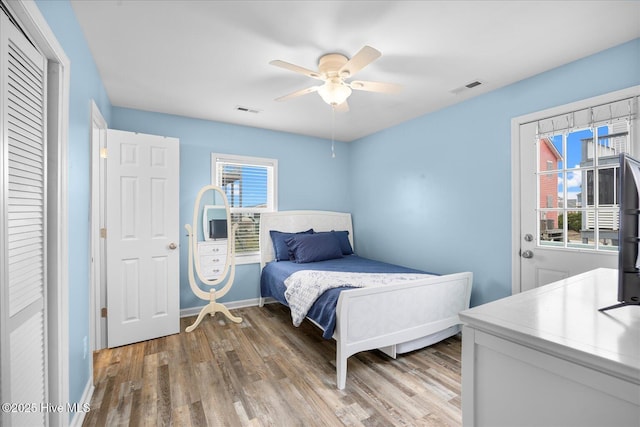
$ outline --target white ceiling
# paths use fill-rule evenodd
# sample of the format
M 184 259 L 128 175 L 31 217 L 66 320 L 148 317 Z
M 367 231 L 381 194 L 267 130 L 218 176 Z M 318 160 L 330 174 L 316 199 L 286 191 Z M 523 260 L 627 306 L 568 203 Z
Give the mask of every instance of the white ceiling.
M 383 56 L 359 72 L 355 79 L 397 83 L 405 88 L 398 95 L 355 91 L 349 99 L 350 112 L 335 115 L 335 140 L 350 141 L 562 65 L 640 36 L 640 1 L 268 1 L 72 0 L 71 3 L 86 37 L 112 105 L 309 135 L 330 139 L 332 135 L 332 110 L 316 93 L 281 102 L 273 101 L 277 97 L 317 84 L 316 80 L 268 64 L 277 58 L 316 71 L 318 57 L 329 52 L 343 53 L 350 57 L 366 44 L 381 51 Z M 455 94 L 451 92 L 475 80 L 483 82 L 481 86 Z M 237 111 L 238 106 L 259 111 L 255 113 Z

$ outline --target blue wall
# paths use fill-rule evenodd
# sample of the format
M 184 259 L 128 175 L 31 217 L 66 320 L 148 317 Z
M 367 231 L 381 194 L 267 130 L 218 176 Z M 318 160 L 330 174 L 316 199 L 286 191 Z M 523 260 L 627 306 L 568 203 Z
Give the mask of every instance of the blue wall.
M 636 40 L 451 107 L 416 119 L 349 144 L 338 144 L 336 160 L 330 157 L 330 142 L 315 138 L 174 116 L 111 107 L 85 39 L 68 2 L 37 0 L 37 4 L 71 61 L 71 83 L 69 149 L 69 335 L 70 401 L 79 401 L 90 376 L 90 362 L 83 357 L 83 340 L 89 333 L 89 172 L 90 100 L 94 99 L 111 128 L 177 137 L 181 140 L 180 223 L 191 222 L 191 210 L 198 188 L 210 182 L 210 152 L 277 158 L 279 162 L 279 209 L 323 209 L 353 212 L 357 249 L 361 255 L 442 273 L 466 270 L 474 272 L 473 305 L 509 295 L 511 288 L 511 267 L 510 122 L 513 117 L 627 87 L 640 84 L 640 39 Z M 258 265 L 239 266 L 236 285 L 226 299 L 233 302 L 258 296 Z M 181 308 L 201 305 L 192 295 L 183 272 L 181 276 Z M 186 265 L 184 236 L 181 254 L 183 270 Z
M 203 186 L 211 183 L 211 152 L 278 159 L 278 206 L 280 210 L 309 209 L 349 211 L 350 205 L 347 182 L 349 158 L 347 143 L 336 143 L 336 158 L 331 158 L 330 141 L 286 133 L 164 114 L 146 112 L 116 107 L 112 109 L 112 129 L 176 137 L 180 139 L 180 226 L 192 222 L 194 201 L 198 191 Z M 234 286 L 220 301 L 239 301 L 259 298 L 259 264 L 237 265 Z M 180 284 L 181 288 L 180 305 L 182 309 L 201 306 L 205 304 L 191 292 L 187 276 L 187 236 L 181 231 L 180 251 L 181 259 Z
M 473 271 L 474 275 L 472 306 L 511 295 L 511 119 L 518 116 L 640 84 L 640 38 L 619 46 L 386 130 L 350 144 L 350 190 L 353 202 L 351 206 L 358 249 L 361 255 L 437 272 Z
M 210 152 L 216 152 L 275 158 L 279 160 L 279 209 L 326 209 L 352 212 L 356 238 L 356 250 L 360 255 L 439 273 L 471 271 L 475 274 L 472 306 L 511 295 L 511 119 L 517 116 L 639 84 L 640 80 L 639 39 L 592 56 L 347 144 L 340 144 L 336 160 L 329 157 L 328 141 L 284 133 L 160 114 L 114 108 L 112 128 L 179 137 L 181 142 L 181 225 L 190 221 L 196 190 L 210 181 Z M 259 297 L 259 270 L 257 264 L 238 267 L 236 284 L 222 301 L 236 301 Z M 183 237 L 181 255 L 181 308 L 200 306 L 202 302 L 193 296 L 186 277 L 186 238 Z
M 68 148 L 69 242 L 69 371 L 70 402 L 78 402 L 91 376 L 91 352 L 84 358 L 84 342 L 89 336 L 89 312 L 90 306 L 89 269 L 90 261 L 89 257 L 90 155 L 91 100 L 94 99 L 108 124 L 110 120 L 111 106 L 90 51 L 69 2 L 38 0 L 37 4 L 71 63 Z

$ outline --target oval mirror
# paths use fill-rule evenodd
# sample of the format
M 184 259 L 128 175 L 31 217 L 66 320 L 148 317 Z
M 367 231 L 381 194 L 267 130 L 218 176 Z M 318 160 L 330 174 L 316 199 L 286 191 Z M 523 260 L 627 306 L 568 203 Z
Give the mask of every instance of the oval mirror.
M 227 197 L 222 189 L 213 185 L 207 185 L 198 192 L 194 205 L 193 218 L 192 224 L 185 224 L 189 237 L 188 251 L 188 277 L 191 288 L 195 295 L 209 303 L 203 307 L 196 321 L 185 330 L 189 332 L 196 328 L 206 314 L 222 313 L 234 322 L 239 323 L 243 319 L 231 315 L 228 309 L 216 300 L 226 294 L 233 284 L 235 273 L 235 235 L 236 227 L 232 226 L 230 212 Z M 202 230 L 202 240 L 199 240 L 194 230 Z M 208 291 L 201 289 L 200 283 L 212 287 Z M 213 288 L 222 284 L 220 289 Z

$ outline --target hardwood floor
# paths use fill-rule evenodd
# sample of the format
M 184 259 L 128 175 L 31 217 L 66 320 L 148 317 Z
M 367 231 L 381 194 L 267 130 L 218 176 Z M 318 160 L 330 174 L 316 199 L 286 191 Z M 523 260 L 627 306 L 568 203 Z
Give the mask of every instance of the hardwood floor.
M 346 388 L 338 391 L 335 384 L 335 341 L 322 339 L 320 330 L 306 320 L 298 329 L 292 325 L 289 310 L 278 304 L 232 310 L 244 319 L 239 325 L 229 322 L 220 314 L 206 319 L 191 333 L 183 332 L 196 318 L 181 318 L 181 333 L 170 336 L 117 348 L 102 350 L 94 354 L 95 390 L 83 426 L 145 425 L 206 426 L 461 426 L 460 373 L 461 342 L 459 337 L 453 337 L 430 347 L 403 355 L 394 360 L 377 351 L 362 352 L 349 358 Z

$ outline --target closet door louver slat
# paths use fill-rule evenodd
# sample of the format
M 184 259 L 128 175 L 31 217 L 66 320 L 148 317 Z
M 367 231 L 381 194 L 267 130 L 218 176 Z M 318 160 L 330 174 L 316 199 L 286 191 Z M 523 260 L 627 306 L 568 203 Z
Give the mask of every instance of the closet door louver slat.
M 25 82 L 20 88 L 19 99 L 28 100 L 29 104 L 36 106 L 42 103 L 44 87 L 31 84 L 35 68 L 28 62 L 24 63 L 26 58 L 19 51 L 17 46 L 10 42 L 9 47 L 10 57 L 8 69 L 10 93 L 7 104 L 9 113 L 8 127 L 9 132 L 8 147 L 15 147 L 8 156 L 8 205 L 17 208 L 22 206 L 23 200 L 30 199 L 42 200 L 44 196 L 44 178 L 41 168 L 39 175 L 23 169 L 22 156 L 13 157 L 12 152 L 18 152 L 22 149 L 29 152 L 34 164 L 44 165 L 44 126 L 42 109 L 38 107 L 39 118 L 34 118 L 29 110 L 23 111 L 16 99 L 11 94 L 12 82 Z M 40 270 L 45 266 L 42 260 L 44 253 L 43 248 L 26 254 L 14 251 L 8 251 L 9 281 L 9 315 L 12 316 L 44 296 L 44 284 L 42 280 L 26 282 L 14 279 L 12 272 L 31 267 Z M 34 232 L 44 234 L 44 206 L 40 205 L 39 218 L 26 219 L 22 218 L 8 218 L 8 235 L 15 235 L 18 241 L 30 232 Z M 12 139 L 14 133 L 29 136 L 28 148 L 25 149 L 24 139 Z M 24 181 L 23 176 L 30 176 L 28 183 Z M 23 62 L 11 60 L 19 57 Z M 39 272 L 44 278 L 44 271 Z
M 45 81 L 46 71 L 44 58 L 0 12 L 0 86 L 2 97 L 0 104 L 0 153 L 0 201 L 2 208 L 0 215 L 0 279 L 2 288 L 0 294 L 0 336 L 1 342 L 0 401 L 33 404 L 32 409 L 39 409 L 28 413 L 1 413 L 1 425 L 48 425 L 47 413 L 39 410 L 40 404 L 47 402 L 46 335 L 46 200 Z

